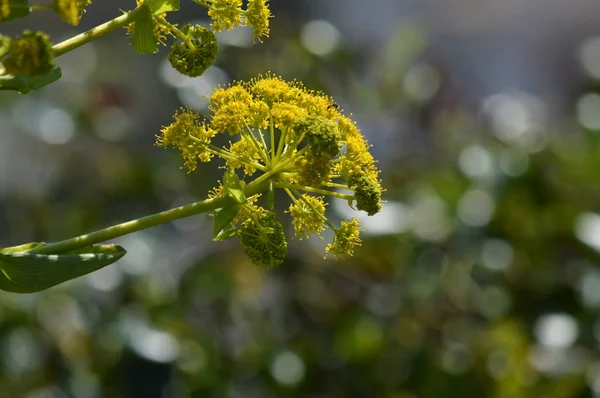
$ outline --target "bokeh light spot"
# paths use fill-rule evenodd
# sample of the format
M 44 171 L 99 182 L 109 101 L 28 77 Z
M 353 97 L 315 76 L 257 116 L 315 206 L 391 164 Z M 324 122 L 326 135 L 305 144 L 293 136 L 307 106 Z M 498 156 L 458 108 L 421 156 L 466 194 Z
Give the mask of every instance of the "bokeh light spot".
M 285 351 L 277 354 L 271 363 L 270 370 L 271 374 L 276 381 L 280 384 L 288 386 L 296 385 L 304 379 L 305 373 L 305 365 L 301 358 L 295 353 L 291 351 Z
M 319 56 L 324 56 L 333 52 L 338 45 L 341 37 L 339 30 L 329 22 L 322 20 L 309 21 L 302 29 L 301 34 L 301 41 L 305 48 L 312 53 Z

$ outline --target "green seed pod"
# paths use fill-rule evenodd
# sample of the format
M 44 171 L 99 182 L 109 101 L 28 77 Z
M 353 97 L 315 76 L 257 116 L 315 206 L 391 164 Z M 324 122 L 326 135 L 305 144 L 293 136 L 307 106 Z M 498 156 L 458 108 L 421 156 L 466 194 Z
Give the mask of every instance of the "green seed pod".
M 187 24 L 180 30 L 189 37 L 193 48 L 186 42 L 178 43 L 174 43 L 171 47 L 168 57 L 167 57 L 174 69 L 187 76 L 196 77 L 201 75 L 215 62 L 218 51 L 217 41 L 214 32 L 206 28 L 199 25 L 194 26 Z

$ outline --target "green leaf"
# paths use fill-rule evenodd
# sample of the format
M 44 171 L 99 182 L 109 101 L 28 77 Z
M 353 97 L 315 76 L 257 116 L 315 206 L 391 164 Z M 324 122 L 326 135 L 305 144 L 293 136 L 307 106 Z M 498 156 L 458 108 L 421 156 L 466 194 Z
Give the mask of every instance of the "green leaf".
M 229 223 L 229 225 L 222 230 L 213 240 L 216 241 L 222 241 L 230 238 L 236 235 L 236 234 L 238 227 L 236 227 L 233 223 Z
M 25 94 L 39 89 L 58 80 L 62 75 L 61 69 L 58 66 L 48 73 L 43 75 L 30 76 L 20 75 L 14 76 L 10 75 L 0 76 L 0 90 L 8 90 L 17 91 L 21 94 Z
M 126 250 L 119 245 L 104 245 L 94 246 L 66 253 L 56 254 L 39 254 L 28 252 L 34 248 L 44 246 L 44 243 L 31 243 L 24 245 L 7 248 L 0 250 L 0 289 L 10 292 L 21 293 L 34 293 L 95 271 L 115 262 L 126 254 Z
M 153 14 L 158 14 L 167 12 L 172 11 L 178 11 L 180 7 L 180 0 L 147 0 L 143 3 L 149 7 Z
M 0 22 L 4 22 L 12 20 L 18 18 L 25 17 L 31 13 L 31 8 L 29 7 L 28 0 L 8 0 L 8 15 L 4 16 L 0 14 Z
M 216 210 L 214 216 L 214 230 L 213 235 L 214 241 L 224 229 L 232 225 L 232 222 L 239 212 L 241 206 L 237 205 L 233 205 Z
M 224 190 L 226 194 L 234 199 L 237 203 L 242 204 L 247 203 L 247 199 L 240 181 L 237 175 L 233 169 L 228 169 L 225 173 L 223 179 L 223 184 Z
M 132 44 L 135 51 L 140 54 L 152 54 L 158 52 L 157 41 L 154 32 L 154 25 L 153 14 L 150 8 L 145 3 L 140 6 L 142 10 L 134 23 L 134 32 Z
M 269 210 L 273 210 L 274 208 L 275 200 L 274 187 L 273 182 L 271 179 L 269 182 L 269 187 L 267 192 L 266 195 L 267 206 Z

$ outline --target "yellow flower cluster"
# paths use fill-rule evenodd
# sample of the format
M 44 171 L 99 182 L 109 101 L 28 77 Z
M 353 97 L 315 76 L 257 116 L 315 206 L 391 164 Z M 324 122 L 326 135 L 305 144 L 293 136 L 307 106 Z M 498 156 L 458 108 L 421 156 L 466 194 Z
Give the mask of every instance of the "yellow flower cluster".
M 82 16 L 85 11 L 85 7 L 91 4 L 92 0 L 55 0 L 53 6 L 56 11 L 62 20 L 74 26 L 78 25 Z
M 269 20 L 271 16 L 270 10 L 267 4 L 268 0 L 249 0 L 245 10 L 242 8 L 243 4 L 242 0 L 193 0 L 197 3 L 204 6 L 208 9 L 208 15 L 213 20 L 211 27 L 214 31 L 218 32 L 222 30 L 230 30 L 236 26 L 249 26 L 253 28 L 253 37 L 260 39 L 263 37 L 268 37 L 270 32 L 269 25 Z
M 11 13 L 10 2 L 10 0 L 0 0 L 0 21 L 2 21 L 9 17 Z
M 346 221 L 338 228 L 333 227 L 325 217 L 325 196 L 344 199 L 371 215 L 379 211 L 382 191 L 375 161 L 369 151 L 369 146 L 357 127 L 350 119 L 342 114 L 337 106 L 332 106 L 332 99 L 322 93 L 309 90 L 297 81 L 288 82 L 277 76 L 269 74 L 244 82 L 236 82 L 228 86 L 217 88 L 209 99 L 210 115 L 200 122 L 192 111 L 183 111 L 175 115 L 175 122 L 162 130 L 163 135 L 158 138 L 158 146 L 175 146 L 182 152 L 185 165 L 190 171 L 194 169 L 197 161 L 208 161 L 213 155 L 222 158 L 230 169 L 242 171 L 244 181 L 260 171 L 259 179 L 269 179 L 274 187 L 283 189 L 293 200 L 288 212 L 292 216 L 295 234 L 302 237 L 322 232 L 327 224 L 336 231 L 333 243 L 328 246 L 327 252 L 339 256 L 352 254 L 354 245 L 360 244 L 358 220 Z M 224 149 L 211 145 L 211 139 L 218 133 L 228 134 L 233 140 Z
M 184 160 L 184 164 L 190 172 L 195 170 L 198 161 L 205 162 L 209 162 L 213 156 L 208 147 L 212 138 L 216 135 L 216 131 L 209 128 L 204 123 L 200 124 L 198 114 L 187 109 L 182 109 L 174 115 L 175 122 L 161 130 L 161 135 L 157 137 L 156 145 L 165 148 L 170 147 L 174 147 L 181 151 Z

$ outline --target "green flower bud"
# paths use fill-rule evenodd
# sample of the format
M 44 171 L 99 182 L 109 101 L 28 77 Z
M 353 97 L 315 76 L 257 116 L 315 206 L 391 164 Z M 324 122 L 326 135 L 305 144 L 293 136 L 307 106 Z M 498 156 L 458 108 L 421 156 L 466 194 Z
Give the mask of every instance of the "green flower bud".
M 276 220 L 275 212 L 265 211 L 257 214 L 242 223 L 238 230 L 238 237 L 247 255 L 255 264 L 264 265 L 268 268 L 277 267 L 283 262 L 287 254 L 288 248 L 283 229 L 281 223 Z
M 54 58 L 52 50 L 52 44 L 48 36 L 42 32 L 26 30 L 23 33 L 21 38 L 16 38 L 11 40 L 7 51 L 0 60 L 9 75 L 24 75 L 29 76 L 46 74 L 54 68 Z
M 379 212 L 381 208 L 380 202 L 381 200 L 381 188 L 377 182 L 365 175 L 361 174 L 354 174 L 349 178 L 348 183 L 349 186 L 355 193 L 354 197 L 356 201 L 356 208 L 359 210 L 363 210 L 367 212 L 369 216 L 373 215 Z
M 342 147 L 341 140 L 341 136 L 335 123 L 322 116 L 308 115 L 299 120 L 294 126 L 294 130 L 298 136 L 305 136 L 312 151 L 325 154 L 332 158 L 336 156 L 340 151 Z
M 215 62 L 218 51 L 217 41 L 214 32 L 206 28 L 199 25 L 192 26 L 189 23 L 180 30 L 189 37 L 193 48 L 190 47 L 187 42 L 173 44 L 167 57 L 173 68 L 185 75 L 192 77 L 196 77 L 201 75 Z

